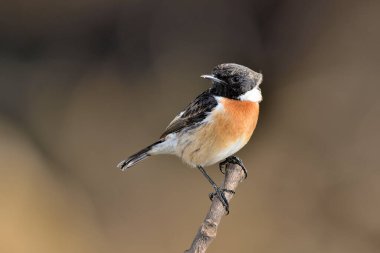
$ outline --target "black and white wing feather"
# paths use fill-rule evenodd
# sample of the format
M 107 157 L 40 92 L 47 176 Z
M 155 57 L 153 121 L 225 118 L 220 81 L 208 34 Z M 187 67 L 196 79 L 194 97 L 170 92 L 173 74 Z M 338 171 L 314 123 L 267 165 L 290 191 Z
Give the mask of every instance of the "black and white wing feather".
M 173 120 L 168 126 L 165 131 L 161 136 L 161 138 L 165 138 L 169 134 L 179 132 L 185 128 L 192 127 L 198 124 L 203 121 L 210 112 L 217 106 L 217 102 L 214 96 L 207 90 L 201 94 L 192 102 L 187 106 L 188 107 L 173 119 Z

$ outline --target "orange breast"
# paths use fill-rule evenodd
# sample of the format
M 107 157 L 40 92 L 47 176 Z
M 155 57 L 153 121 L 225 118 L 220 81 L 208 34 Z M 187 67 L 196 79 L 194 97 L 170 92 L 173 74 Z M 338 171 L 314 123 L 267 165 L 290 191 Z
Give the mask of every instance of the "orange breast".
M 256 126 L 259 112 L 259 106 L 257 102 L 240 101 L 224 98 L 219 101 L 224 106 L 212 112 L 213 116 L 213 120 L 208 124 L 204 124 L 195 132 L 183 138 L 186 139 L 177 151 L 179 156 L 187 163 L 193 166 L 199 165 L 206 166 L 213 164 L 233 154 L 243 147 L 249 140 Z
M 245 101 L 241 101 L 230 99 L 224 98 L 220 101 L 224 107 L 224 113 L 215 116 L 219 118 L 215 121 L 219 123 L 215 130 L 220 131 L 221 135 L 218 136 L 224 136 L 224 143 L 227 145 L 236 141 L 237 139 L 242 138 L 244 143 L 247 143 L 251 136 L 256 126 L 258 118 L 259 112 L 259 104 L 255 102 Z

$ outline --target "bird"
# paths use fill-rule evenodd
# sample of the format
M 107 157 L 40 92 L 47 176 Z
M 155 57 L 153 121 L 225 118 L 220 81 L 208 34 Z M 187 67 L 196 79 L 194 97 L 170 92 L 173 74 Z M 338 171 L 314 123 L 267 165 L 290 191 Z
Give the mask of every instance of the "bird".
M 220 188 L 205 171 L 205 167 L 219 163 L 219 169 L 223 172 L 223 168 L 228 162 L 240 165 L 247 178 L 247 171 L 241 159 L 233 155 L 247 144 L 256 127 L 259 114 L 259 104 L 262 100 L 262 94 L 260 86 L 263 80 L 263 75 L 244 66 L 234 63 L 224 63 L 213 67 L 211 74 L 201 75 L 201 77 L 211 81 L 211 87 L 206 90 L 198 96 L 181 112 L 171 121 L 166 129 L 157 141 L 120 162 L 117 167 L 124 171 L 150 156 L 165 154 L 175 155 L 182 159 L 185 163 L 199 170 L 206 178 L 213 187 L 215 192 L 209 195 L 211 200 L 216 195 L 229 214 L 229 205 L 224 192 L 235 193 L 230 190 Z

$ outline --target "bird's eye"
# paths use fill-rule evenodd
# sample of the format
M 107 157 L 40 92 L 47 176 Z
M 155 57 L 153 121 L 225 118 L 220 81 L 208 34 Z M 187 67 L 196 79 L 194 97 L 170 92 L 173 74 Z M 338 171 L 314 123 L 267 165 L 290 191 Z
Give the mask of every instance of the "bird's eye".
M 235 76 L 231 78 L 231 82 L 234 83 L 238 83 L 242 80 L 241 79 L 239 76 Z

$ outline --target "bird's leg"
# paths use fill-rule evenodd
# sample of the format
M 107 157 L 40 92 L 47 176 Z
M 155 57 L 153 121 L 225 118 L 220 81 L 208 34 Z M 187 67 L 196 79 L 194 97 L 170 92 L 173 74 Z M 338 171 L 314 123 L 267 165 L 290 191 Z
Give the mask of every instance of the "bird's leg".
M 228 192 L 234 194 L 235 192 L 231 190 L 223 189 L 222 189 L 216 185 L 216 184 L 210 177 L 206 172 L 202 166 L 197 166 L 197 167 L 207 179 L 215 190 L 215 192 L 210 194 L 209 196 L 211 200 L 212 200 L 214 196 L 217 196 L 218 198 L 221 202 L 226 211 L 227 215 L 229 214 L 229 204 L 225 196 L 224 192 Z
M 225 174 L 225 170 L 226 166 L 229 162 L 231 164 L 235 164 L 239 165 L 242 169 L 245 175 L 244 179 L 246 179 L 248 175 L 247 170 L 244 165 L 241 159 L 235 156 L 232 156 L 228 157 L 223 161 L 219 164 L 219 168 L 222 173 Z

